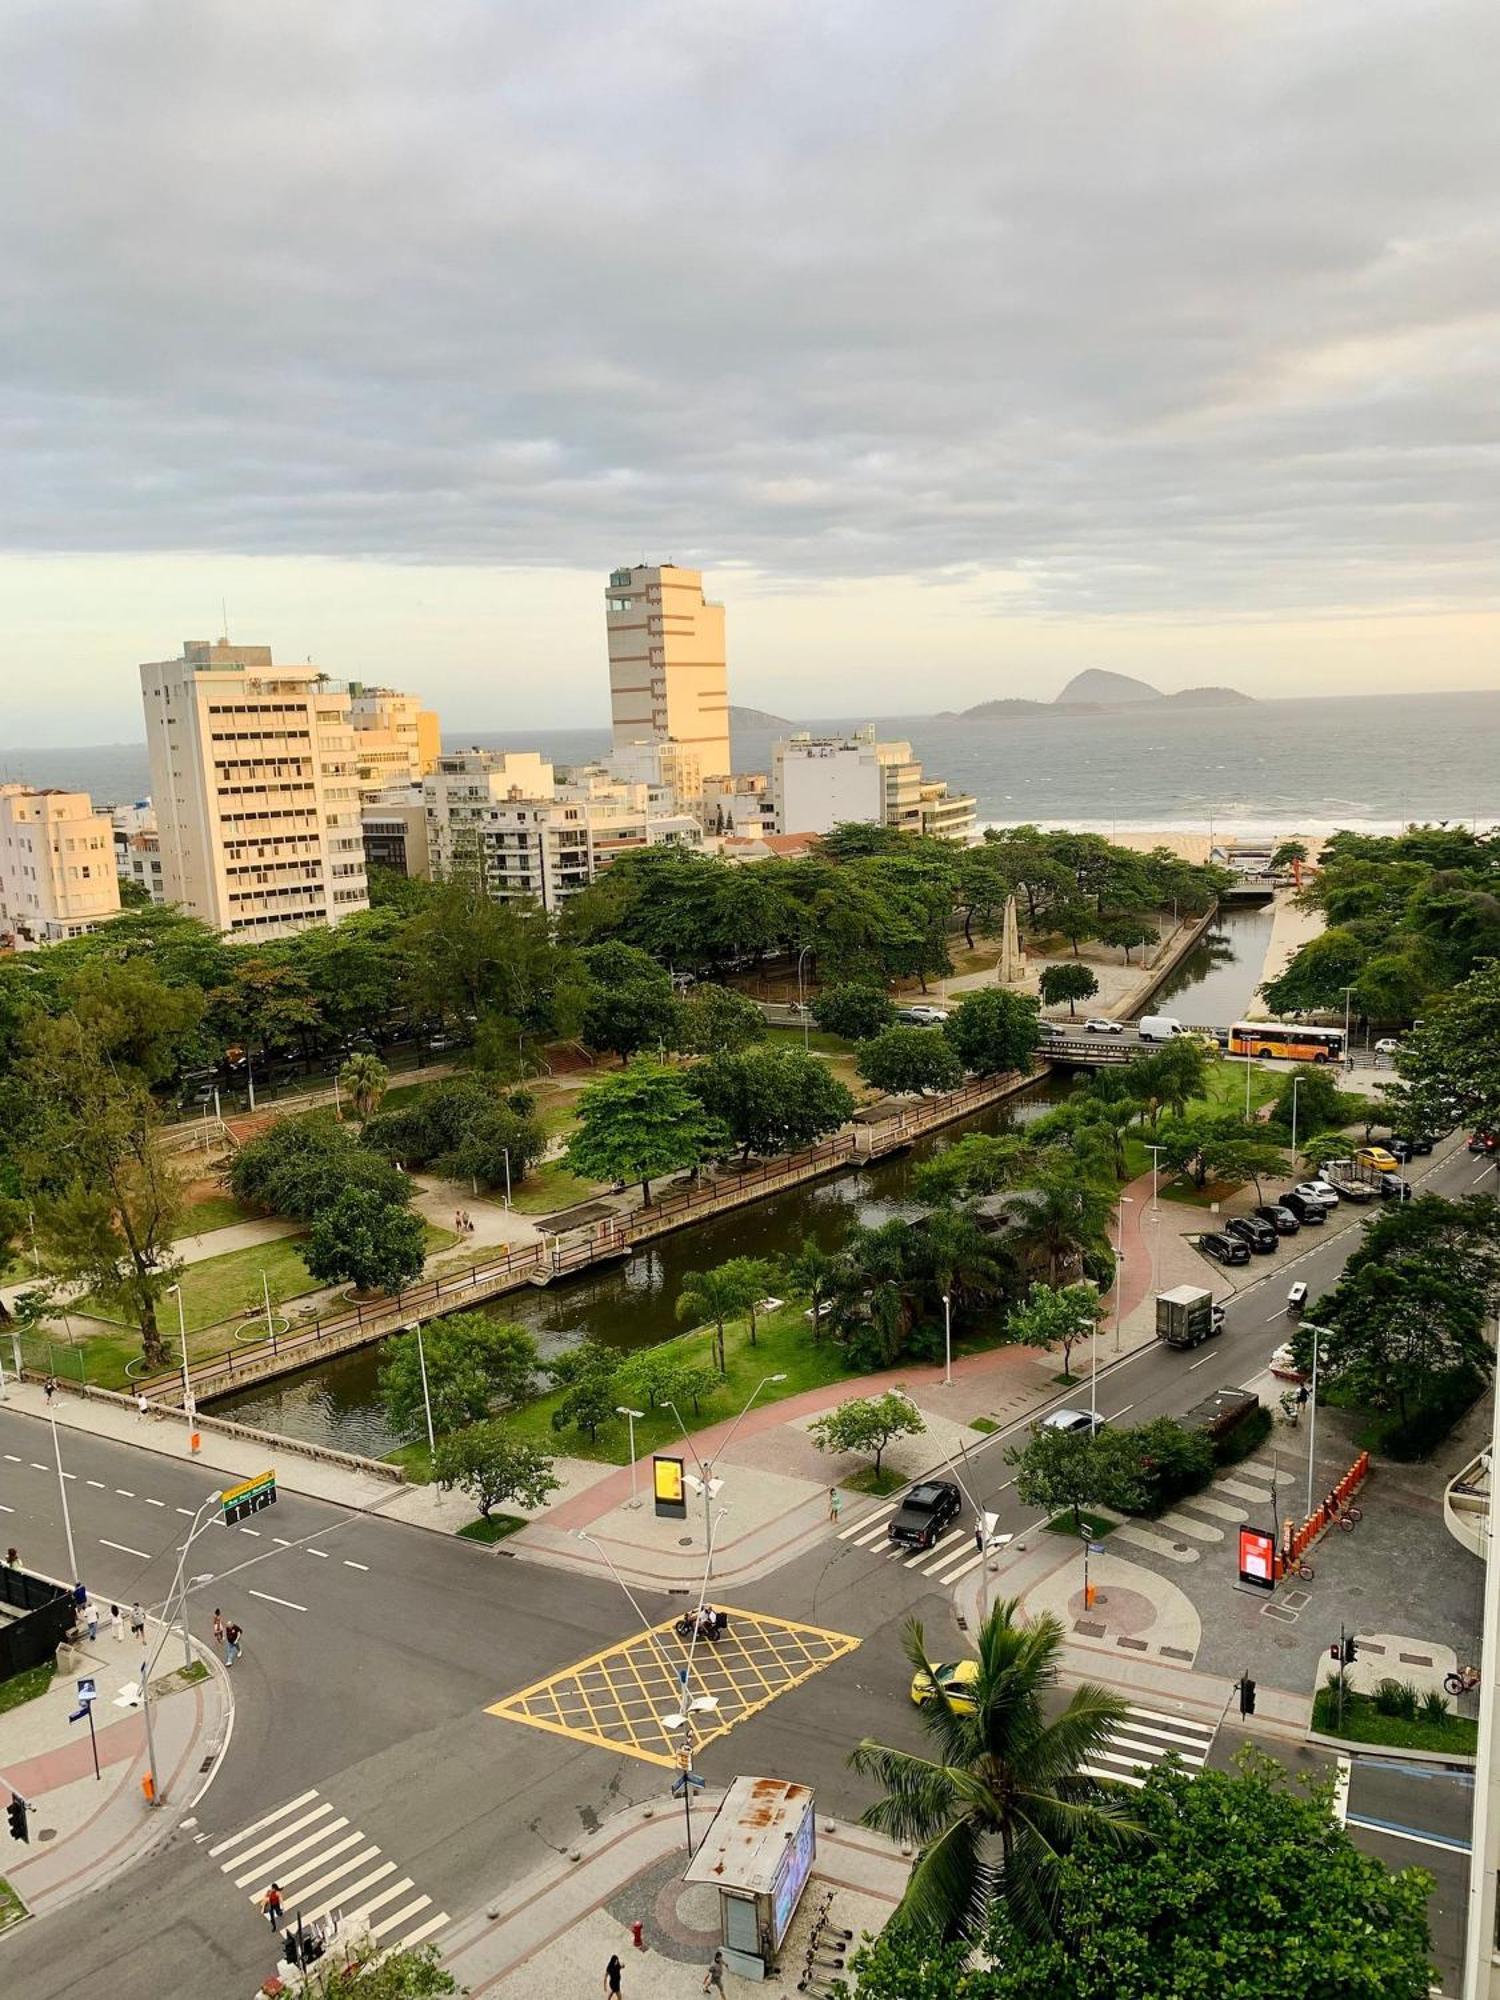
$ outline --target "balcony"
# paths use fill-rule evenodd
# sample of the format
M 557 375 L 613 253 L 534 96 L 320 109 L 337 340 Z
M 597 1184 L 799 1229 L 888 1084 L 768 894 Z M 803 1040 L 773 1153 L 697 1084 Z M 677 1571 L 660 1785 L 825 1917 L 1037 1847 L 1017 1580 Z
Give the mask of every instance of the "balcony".
M 1469 1463 L 1446 1487 L 1443 1500 L 1444 1525 L 1457 1541 L 1479 1559 L 1484 1560 L 1491 1487 L 1491 1453 L 1486 1449 Z

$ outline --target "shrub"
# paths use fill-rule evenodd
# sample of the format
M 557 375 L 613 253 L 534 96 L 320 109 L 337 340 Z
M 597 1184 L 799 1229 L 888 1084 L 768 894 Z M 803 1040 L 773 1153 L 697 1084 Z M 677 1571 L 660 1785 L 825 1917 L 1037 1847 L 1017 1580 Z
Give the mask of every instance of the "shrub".
M 1379 1714 L 1409 1721 L 1416 1720 L 1418 1709 L 1418 1696 L 1414 1683 L 1386 1676 L 1378 1683 L 1373 1696 L 1374 1706 Z
M 1221 1467 L 1237 1463 L 1251 1455 L 1270 1434 L 1273 1422 L 1271 1409 L 1262 1404 L 1224 1436 L 1213 1441 L 1213 1458 L 1216 1465 Z
M 1434 1726 L 1441 1726 L 1446 1720 L 1449 1713 L 1449 1704 L 1441 1690 L 1432 1688 L 1421 1698 L 1420 1711 L 1422 1721 Z

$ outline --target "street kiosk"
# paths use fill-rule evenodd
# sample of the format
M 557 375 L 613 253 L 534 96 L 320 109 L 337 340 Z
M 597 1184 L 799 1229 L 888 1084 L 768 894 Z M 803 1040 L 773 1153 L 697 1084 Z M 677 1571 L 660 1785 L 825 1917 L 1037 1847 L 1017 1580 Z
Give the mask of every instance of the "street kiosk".
M 719 1888 L 721 1945 L 729 1968 L 746 1979 L 765 1979 L 792 1921 L 815 1859 L 815 1801 L 811 1787 L 771 1778 L 739 1777 L 733 1781 L 683 1879 Z

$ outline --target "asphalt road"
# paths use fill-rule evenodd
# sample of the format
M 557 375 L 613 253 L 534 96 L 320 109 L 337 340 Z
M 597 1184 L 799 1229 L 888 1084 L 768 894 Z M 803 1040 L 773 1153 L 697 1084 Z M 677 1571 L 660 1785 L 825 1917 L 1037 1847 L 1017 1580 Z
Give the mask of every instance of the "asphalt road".
M 626 1802 L 664 1792 L 661 1768 L 486 1715 L 485 1705 L 637 1628 L 635 1614 L 616 1587 L 290 1495 L 244 1528 L 209 1527 L 195 1544 L 191 1569 L 214 1574 L 193 1596 L 195 1628 L 205 1636 L 215 1603 L 245 1627 L 233 1742 L 196 1820 L 104 1892 L 16 1934 L 4 1947 L 7 1975 L 30 2000 L 58 2000 L 95 1987 L 123 2000 L 250 1989 L 271 1970 L 268 1930 L 206 1855 L 209 1844 L 314 1787 L 455 1917 Z M 957 1643 L 949 1593 L 911 1566 L 833 1539 L 736 1598 L 739 1603 L 860 1636 L 861 1647 L 705 1749 L 699 1767 L 716 1783 L 745 1770 L 791 1771 L 815 1784 L 825 1810 L 851 1817 L 868 1796 L 846 1767 L 847 1747 L 862 1733 L 917 1744 L 900 1631 L 908 1615 L 923 1616 L 939 1654 Z M 98 1597 L 150 1603 L 165 1596 L 183 1529 L 212 1482 L 189 1464 L 63 1432 L 79 1567 Z M 1195 1356 L 1154 1348 L 1100 1370 L 1099 1407 L 1110 1418 L 1133 1421 L 1182 1410 L 1211 1388 L 1260 1371 L 1284 1332 L 1282 1309 L 1292 1269 L 1316 1291 L 1331 1282 L 1358 1235 L 1326 1231 L 1299 1235 L 1228 1308 L 1226 1332 Z M 33 1566 L 59 1576 L 67 1568 L 47 1426 L 0 1410 L 0 1542 L 14 1542 Z M 1414 1858 L 1462 1873 L 1457 1849 L 1414 1842 L 1428 1817 L 1444 1836 L 1467 1816 L 1436 1780 L 1388 1800 L 1362 1766 L 1355 1780 L 1359 1839 L 1398 1865 Z M 964 1484 L 1010 1528 L 1027 1526 L 1002 1456 L 1009 1432 L 969 1453 Z M 1428 1184 L 1448 1194 L 1468 1191 L 1476 1166 L 1462 1150 L 1436 1167 Z M 1445 1877 L 1437 1924 L 1462 1908 Z M 664 1615 L 668 1600 L 642 1598 L 647 1617 Z

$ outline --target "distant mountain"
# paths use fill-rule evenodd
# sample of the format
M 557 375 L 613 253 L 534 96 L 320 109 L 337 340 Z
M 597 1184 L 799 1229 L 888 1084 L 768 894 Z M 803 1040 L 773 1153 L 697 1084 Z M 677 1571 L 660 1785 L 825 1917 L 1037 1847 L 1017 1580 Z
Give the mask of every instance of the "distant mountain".
M 1161 691 L 1142 680 L 1107 670 L 1088 669 L 1074 676 L 1055 698 L 1057 705 L 1119 706 L 1162 699 Z
M 1247 704 L 1252 698 L 1233 688 L 1214 686 L 1195 687 L 1168 694 L 1139 679 L 1105 670 L 1091 669 L 1076 674 L 1052 702 L 1021 698 L 1002 698 L 983 702 L 959 712 L 956 719 L 990 721 L 1022 720 L 1041 715 L 1055 715 L 1060 708 L 1070 715 L 1093 714 L 1128 707 L 1167 705 L 1178 707 L 1215 707 Z
M 755 729 L 774 728 L 791 728 L 795 726 L 788 718 L 754 708 L 731 705 L 729 709 L 729 725 L 731 730 L 739 728 Z

